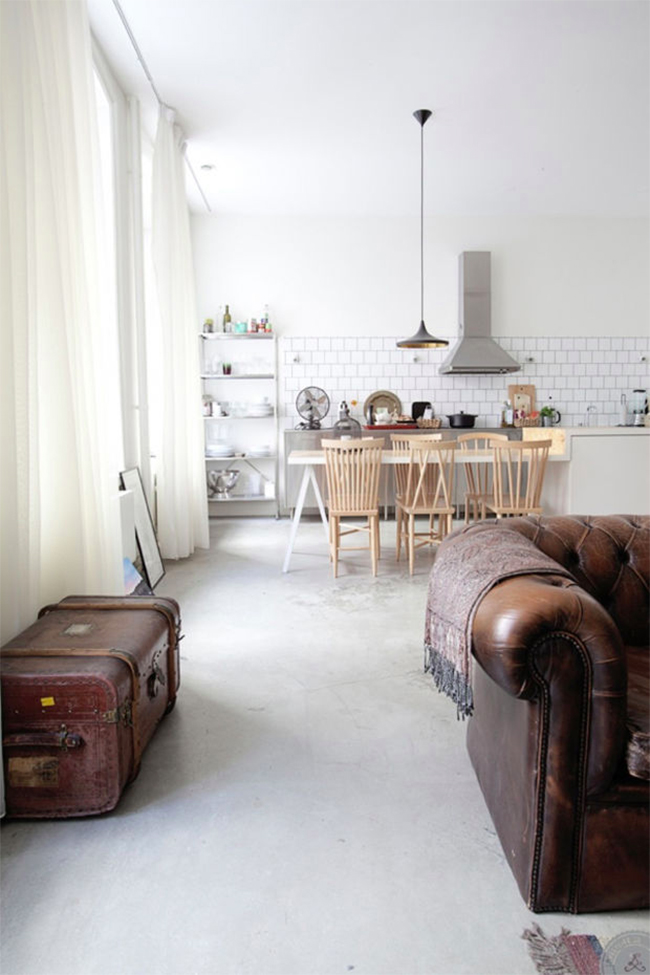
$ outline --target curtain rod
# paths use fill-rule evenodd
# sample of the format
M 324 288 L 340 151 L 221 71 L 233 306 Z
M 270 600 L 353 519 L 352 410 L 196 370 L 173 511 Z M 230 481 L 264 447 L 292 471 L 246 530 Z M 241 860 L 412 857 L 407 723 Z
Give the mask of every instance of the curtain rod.
M 137 58 L 140 63 L 154 94 L 160 108 L 171 108 L 162 99 L 159 94 L 152 76 L 150 72 L 134 35 L 118 0 L 113 0 L 113 3 L 136 54 Z M 208 213 L 212 212 L 210 205 L 184 150 L 183 152 L 183 158 L 196 185 L 202 198 Z

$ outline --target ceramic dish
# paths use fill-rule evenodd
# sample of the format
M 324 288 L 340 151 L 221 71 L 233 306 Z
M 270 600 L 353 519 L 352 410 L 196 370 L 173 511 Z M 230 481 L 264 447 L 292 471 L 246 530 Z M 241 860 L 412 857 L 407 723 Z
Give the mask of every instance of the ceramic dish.
M 370 405 L 374 406 L 375 411 L 387 410 L 390 414 L 394 411 L 398 414 L 402 414 L 402 408 L 400 399 L 393 393 L 387 390 L 381 390 L 373 392 L 365 401 L 363 412 L 365 417 Z

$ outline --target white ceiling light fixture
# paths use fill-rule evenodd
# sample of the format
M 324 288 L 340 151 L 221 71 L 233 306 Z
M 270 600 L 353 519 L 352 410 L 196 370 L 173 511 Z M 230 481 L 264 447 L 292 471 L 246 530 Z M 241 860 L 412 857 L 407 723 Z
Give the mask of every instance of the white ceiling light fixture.
M 434 337 L 427 331 L 424 320 L 424 270 L 423 215 L 424 181 L 423 142 L 423 131 L 424 125 L 431 115 L 431 110 L 421 109 L 413 113 L 421 128 L 421 164 L 420 209 L 420 276 L 421 319 L 418 331 L 412 337 L 397 342 L 397 347 L 406 349 L 441 348 L 446 347 L 450 344 L 447 340 Z

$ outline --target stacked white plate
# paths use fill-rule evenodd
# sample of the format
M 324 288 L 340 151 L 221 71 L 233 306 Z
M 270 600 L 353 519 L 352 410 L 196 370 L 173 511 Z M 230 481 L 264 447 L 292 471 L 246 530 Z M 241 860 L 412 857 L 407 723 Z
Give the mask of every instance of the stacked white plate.
M 264 445 L 251 448 L 248 452 L 250 456 L 258 458 L 266 457 L 271 455 L 271 447 L 268 445 Z
M 235 454 L 235 450 L 233 446 L 229 444 L 221 442 L 209 443 L 206 446 L 206 456 L 217 458 L 222 458 L 233 457 Z
M 250 417 L 265 417 L 273 415 L 273 405 L 253 404 L 249 407 L 247 415 Z

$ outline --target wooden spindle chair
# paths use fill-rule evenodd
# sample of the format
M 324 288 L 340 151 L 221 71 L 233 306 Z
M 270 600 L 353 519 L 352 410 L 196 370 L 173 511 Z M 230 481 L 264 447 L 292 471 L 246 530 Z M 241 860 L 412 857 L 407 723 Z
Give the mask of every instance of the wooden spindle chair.
M 402 541 L 409 552 L 409 573 L 413 575 L 415 550 L 423 546 L 437 544 L 452 530 L 455 508 L 453 502 L 454 468 L 454 458 L 457 446 L 455 441 L 435 441 L 431 438 L 422 436 L 417 438 L 413 437 L 408 443 L 409 460 L 406 466 L 406 477 L 401 490 L 395 497 L 397 534 L 396 557 L 399 562 Z M 424 530 L 416 530 L 416 516 L 428 516 L 428 527 Z
M 551 439 L 537 441 L 509 441 L 505 444 L 500 442 L 493 443 L 493 499 L 486 501 L 486 509 L 494 512 L 498 518 L 531 514 L 542 514 L 541 496 L 549 452 L 552 443 Z
M 348 440 L 321 440 L 321 446 L 325 454 L 328 495 L 330 554 L 335 579 L 338 575 L 339 552 L 356 548 L 352 546 L 341 547 L 341 540 L 345 535 L 360 531 L 369 533 L 369 546 L 357 546 L 356 549 L 369 547 L 371 555 L 372 575 L 377 575 L 377 564 L 380 554 L 379 517 L 379 482 L 384 441 L 376 439 L 352 439 Z M 366 524 L 341 525 L 341 518 L 366 518 Z
M 465 501 L 465 524 L 469 524 L 471 516 L 475 522 L 486 517 L 486 505 L 488 501 L 493 499 L 493 470 L 491 442 L 508 442 L 507 435 L 483 433 L 458 434 L 457 441 L 463 455 L 463 470 L 466 482 Z M 490 459 L 489 463 L 475 459 L 477 455 Z

